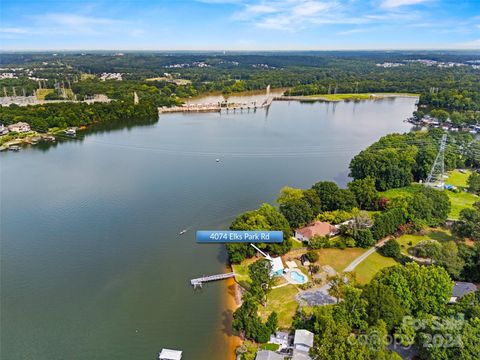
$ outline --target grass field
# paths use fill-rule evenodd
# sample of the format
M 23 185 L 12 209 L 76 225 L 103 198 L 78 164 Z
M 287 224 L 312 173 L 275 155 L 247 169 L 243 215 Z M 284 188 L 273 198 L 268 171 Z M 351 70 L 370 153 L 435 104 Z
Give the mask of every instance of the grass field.
M 447 194 L 450 200 L 451 204 L 451 210 L 449 216 L 450 219 L 458 219 L 460 214 L 461 210 L 465 208 L 472 208 L 474 203 L 480 200 L 480 198 L 474 194 L 463 192 L 455 193 L 447 190 Z
M 384 97 L 401 96 L 408 96 L 415 97 L 419 94 L 403 93 L 374 93 L 376 94 L 370 93 L 350 93 L 348 94 L 326 94 L 312 95 L 304 96 L 305 99 L 314 99 L 330 101 L 353 100 L 359 100 L 376 99 Z
M 356 258 L 362 254 L 366 251 L 366 249 L 358 248 L 347 248 L 343 250 L 335 248 L 327 248 L 325 249 L 321 249 L 317 251 L 319 255 L 319 259 L 317 262 L 320 266 L 325 265 L 329 265 L 338 272 L 340 272 Z
M 287 329 L 291 327 L 292 319 L 297 309 L 298 305 L 295 299 L 295 295 L 300 291 L 293 285 L 288 285 L 283 287 L 272 290 L 268 296 L 267 304 L 266 308 L 261 305 L 259 307 L 259 314 L 263 321 L 266 321 L 270 313 L 273 311 L 277 312 L 279 321 L 278 325 L 280 329 Z
M 467 180 L 471 173 L 469 170 L 462 174 L 459 170 L 455 170 L 448 173 L 448 177 L 445 182 L 446 184 L 450 184 L 455 186 L 459 188 L 462 192 L 456 193 L 449 191 L 447 193 L 451 201 L 452 207 L 450 214 L 450 219 L 458 219 L 460 212 L 463 208 L 471 208 L 474 202 L 479 201 L 480 199 L 479 197 L 473 194 L 462 191 L 467 187 Z
M 467 182 L 469 175 L 470 177 L 471 172 L 472 171 L 468 170 L 464 173 L 463 173 L 458 170 L 454 170 L 448 173 L 448 178 L 446 179 L 446 183 L 449 184 L 453 185 L 457 187 L 461 187 L 463 188 L 467 187 Z
M 424 234 L 407 234 L 403 235 L 396 239 L 400 245 L 402 253 L 408 254 L 408 248 L 417 245 L 420 241 L 429 240 L 435 240 L 440 242 L 444 242 L 456 239 L 455 238 L 449 230 L 440 229 L 436 228 L 432 228 L 425 231 Z
M 87 80 L 96 78 L 97 77 L 93 74 L 82 73 L 80 76 L 80 80 Z
M 47 95 L 54 92 L 54 89 L 38 89 L 36 92 L 36 96 L 38 100 L 44 100 Z
M 451 204 L 451 208 L 449 216 L 450 219 L 458 219 L 460 212 L 463 208 L 472 207 L 473 203 L 480 200 L 480 198 L 473 194 L 462 191 L 458 192 L 458 193 L 446 190 L 445 190 L 450 200 Z M 380 194 L 388 198 L 393 198 L 397 196 L 406 194 L 414 192 L 417 187 L 423 186 L 418 184 L 413 184 L 413 185 L 406 187 L 394 189 L 390 189 Z M 462 184 L 466 182 L 465 176 L 466 178 L 469 175 L 462 174 L 456 170 L 446 181 L 446 183 L 456 186 L 460 188 L 463 185 L 454 185 L 457 184 Z
M 370 282 L 377 272 L 386 267 L 394 266 L 394 265 L 398 264 L 393 258 L 381 256 L 378 252 L 374 252 L 369 256 L 355 268 L 356 278 L 358 283 L 363 284 Z

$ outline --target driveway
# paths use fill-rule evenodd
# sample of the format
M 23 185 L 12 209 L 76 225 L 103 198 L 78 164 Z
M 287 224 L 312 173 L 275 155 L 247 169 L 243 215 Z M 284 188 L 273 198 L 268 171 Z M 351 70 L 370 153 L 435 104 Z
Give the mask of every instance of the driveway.
M 317 305 L 324 305 L 336 303 L 336 299 L 330 295 L 329 296 L 330 283 L 328 283 L 319 288 L 311 289 L 303 291 L 297 294 L 296 298 L 298 303 L 305 303 L 310 306 Z M 359 264 L 385 244 L 391 237 L 387 237 L 378 242 L 375 246 L 369 249 L 364 253 L 352 261 L 342 272 L 350 272 L 354 270 Z

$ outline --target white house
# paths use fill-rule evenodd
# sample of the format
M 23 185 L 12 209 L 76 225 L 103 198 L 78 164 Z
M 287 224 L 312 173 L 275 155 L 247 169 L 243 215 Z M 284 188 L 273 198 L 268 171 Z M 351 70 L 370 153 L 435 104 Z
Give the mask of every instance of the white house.
M 277 257 L 273 258 L 270 257 L 269 259 L 271 263 L 272 267 L 271 272 L 272 276 L 278 276 L 282 275 L 284 271 L 284 266 L 281 257 Z
M 286 332 L 284 332 L 279 331 L 274 334 L 273 333 L 270 337 L 269 343 L 271 343 L 276 344 L 280 346 L 280 349 L 284 349 L 288 348 L 289 344 L 289 334 Z
M 158 359 L 161 360 L 181 360 L 182 356 L 182 351 L 167 349 L 162 349 L 162 350 L 159 355 Z
M 30 130 L 30 125 L 27 123 L 23 122 L 19 122 L 15 124 L 13 124 L 8 126 L 8 130 L 12 132 L 16 132 L 20 133 L 25 132 L 29 132 Z
M 314 335 L 313 333 L 307 330 L 301 329 L 295 331 L 294 342 L 294 349 L 302 351 L 308 353 L 311 347 L 313 347 Z
M 0 136 L 7 134 L 9 131 L 7 127 L 6 127 L 2 124 L 0 124 Z

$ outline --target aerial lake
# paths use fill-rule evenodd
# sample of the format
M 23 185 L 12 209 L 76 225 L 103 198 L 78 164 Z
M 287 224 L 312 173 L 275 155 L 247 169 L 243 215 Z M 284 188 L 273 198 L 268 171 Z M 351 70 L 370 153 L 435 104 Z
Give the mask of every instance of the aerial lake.
M 116 359 L 155 359 L 162 347 L 184 350 L 184 360 L 224 360 L 228 358 L 230 314 L 227 309 L 227 282 L 218 282 L 205 285 L 202 290 L 194 291 L 189 282 L 191 278 L 225 272 L 226 254 L 223 245 L 195 244 L 195 230 L 226 229 L 234 217 L 265 202 L 273 203 L 281 187 L 286 185 L 305 188 L 320 180 L 334 180 L 344 187 L 348 179 L 348 163 L 354 155 L 385 134 L 410 131 L 411 125 L 402 121 L 415 111 L 416 98 L 399 97 L 357 102 L 315 103 L 277 101 L 267 110 L 220 113 L 162 114 L 154 124 L 93 132 L 50 148 L 32 147 L 0 154 L 1 228 L 0 258 L 1 330 L 1 360 L 34 359 Z M 185 235 L 178 235 L 182 229 L 189 229 Z

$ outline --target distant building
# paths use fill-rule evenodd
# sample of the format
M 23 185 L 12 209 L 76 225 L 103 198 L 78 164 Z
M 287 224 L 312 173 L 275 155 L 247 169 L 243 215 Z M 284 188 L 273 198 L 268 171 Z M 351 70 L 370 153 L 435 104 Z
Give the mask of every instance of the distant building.
M 161 360 L 181 360 L 182 356 L 182 351 L 167 349 L 162 349 L 162 350 L 159 355 L 158 359 Z
M 470 293 L 475 292 L 477 289 L 476 285 L 472 283 L 468 282 L 456 282 L 453 289 L 452 293 L 452 297 L 450 299 L 450 303 L 455 303 L 461 298 L 467 294 Z
M 272 351 L 266 350 L 259 350 L 256 355 L 256 356 L 255 360 L 284 360 L 284 356 L 282 355 L 280 355 Z
M 306 352 L 308 354 L 309 351 L 312 346 L 313 348 L 314 335 L 313 333 L 307 330 L 301 329 L 295 331 L 294 341 L 293 345 L 294 349 Z
M 20 133 L 24 132 L 28 132 L 31 130 L 29 124 L 24 122 L 19 122 L 15 124 L 13 124 L 8 126 L 8 130 L 12 132 L 16 132 Z
M 280 346 L 280 349 L 285 349 L 289 347 L 289 333 L 279 331 L 274 334 L 270 336 L 269 344 L 270 343 L 276 344 Z
M 6 127 L 2 124 L 0 124 L 0 136 L 5 135 L 9 132 L 8 128 Z
M 306 226 L 302 228 L 295 230 L 295 238 L 301 241 L 309 242 L 312 237 L 317 236 L 332 236 L 338 234 L 338 229 L 334 226 L 326 222 L 317 221 L 311 225 Z

